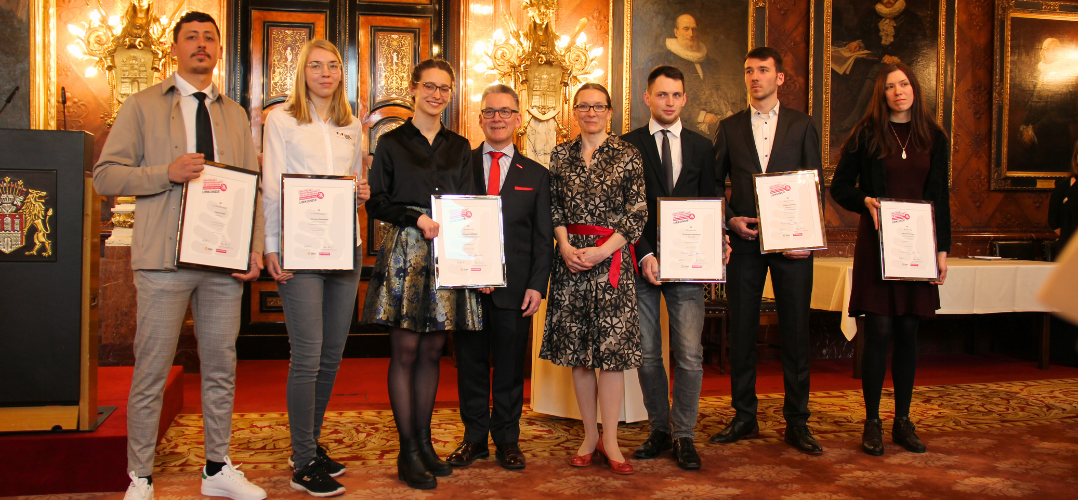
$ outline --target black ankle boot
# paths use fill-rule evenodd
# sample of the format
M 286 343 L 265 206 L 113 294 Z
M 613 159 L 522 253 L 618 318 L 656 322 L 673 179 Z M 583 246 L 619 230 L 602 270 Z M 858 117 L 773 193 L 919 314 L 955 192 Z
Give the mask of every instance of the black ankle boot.
M 419 449 L 419 455 L 424 465 L 430 473 L 437 477 L 445 477 L 452 475 L 452 467 L 445 461 L 440 458 L 435 451 L 432 442 L 429 428 L 417 433 L 417 438 Z
M 899 417 L 895 419 L 892 431 L 893 441 L 907 450 L 914 453 L 926 453 L 926 446 L 920 438 L 915 433 L 915 427 L 911 420 L 907 417 Z
M 400 441 L 401 449 L 397 460 L 398 479 L 407 483 L 407 486 L 418 489 L 432 489 L 437 487 L 437 480 L 426 468 L 420 455 L 420 448 L 418 440 L 402 440 Z
M 879 419 L 869 419 L 865 421 L 862 439 L 862 450 L 867 454 L 875 456 L 882 456 L 884 453 L 884 449 L 882 433 L 882 421 Z

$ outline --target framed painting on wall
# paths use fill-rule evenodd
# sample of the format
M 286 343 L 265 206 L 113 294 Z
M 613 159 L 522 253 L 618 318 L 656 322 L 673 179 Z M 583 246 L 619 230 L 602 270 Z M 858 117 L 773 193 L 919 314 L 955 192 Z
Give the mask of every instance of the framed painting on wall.
M 874 2 L 859 0 L 814 0 L 812 36 L 813 67 L 810 85 L 810 109 L 821 136 L 824 183 L 829 185 L 840 156 L 841 148 L 855 125 L 865 114 L 871 98 L 876 77 L 889 63 L 902 62 L 912 69 L 921 85 L 927 112 L 950 134 L 952 120 L 953 78 L 955 51 L 955 0 L 881 0 Z
M 666 65 L 677 67 L 685 76 L 687 102 L 681 113 L 683 126 L 710 138 L 714 136 L 720 120 L 746 107 L 748 102 L 743 79 L 743 57 L 752 47 L 763 44 L 766 19 L 766 2 L 762 0 L 624 0 L 624 16 L 615 14 L 613 32 L 621 35 L 624 49 L 622 54 L 613 53 L 613 68 L 621 68 L 620 80 L 615 78 L 613 94 L 623 96 L 623 102 L 613 104 L 621 108 L 613 127 L 624 133 L 647 124 L 650 118 L 649 109 L 642 103 L 648 74 L 655 66 Z M 612 46 L 618 42 L 615 35 Z
M 993 120 L 993 154 L 991 184 L 992 189 L 1053 189 L 1056 179 L 1066 177 L 1070 171 L 1070 163 L 1078 137 L 1078 3 L 1022 2 L 999 2 L 996 15 Z

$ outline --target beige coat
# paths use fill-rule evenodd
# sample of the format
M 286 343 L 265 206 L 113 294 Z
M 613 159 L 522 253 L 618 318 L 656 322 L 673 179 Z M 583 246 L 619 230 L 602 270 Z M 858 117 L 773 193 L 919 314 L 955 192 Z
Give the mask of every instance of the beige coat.
M 169 182 L 167 170 L 170 163 L 187 152 L 185 127 L 180 105 L 181 96 L 175 89 L 174 74 L 160 83 L 128 97 L 122 105 L 93 172 L 93 186 L 99 194 L 107 196 L 136 196 L 136 214 L 132 247 L 132 269 L 137 270 L 175 270 L 176 245 L 183 185 Z M 251 126 L 243 107 L 220 93 L 215 101 L 207 101 L 217 145 L 216 162 L 258 172 L 260 167 L 251 135 Z M 264 222 L 260 192 L 256 207 L 252 251 L 262 253 L 264 245 Z

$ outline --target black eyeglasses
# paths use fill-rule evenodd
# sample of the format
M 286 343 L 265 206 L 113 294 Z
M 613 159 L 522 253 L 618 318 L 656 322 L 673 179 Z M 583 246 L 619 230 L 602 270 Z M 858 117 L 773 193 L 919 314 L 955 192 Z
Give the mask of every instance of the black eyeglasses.
M 449 95 L 453 89 L 449 86 L 439 86 L 431 82 L 422 82 L 421 85 L 425 90 L 427 94 L 433 95 L 435 91 L 439 91 L 443 94 Z
M 580 113 L 586 113 L 593 109 L 598 113 L 602 113 L 606 111 L 612 107 L 605 104 L 596 104 L 592 105 L 584 104 L 578 104 L 573 106 L 574 110 Z
M 480 111 L 482 116 L 486 119 L 493 119 L 496 113 L 503 119 L 508 119 L 512 117 L 514 113 L 518 113 L 519 111 L 508 108 L 492 109 L 494 108 L 485 108 Z

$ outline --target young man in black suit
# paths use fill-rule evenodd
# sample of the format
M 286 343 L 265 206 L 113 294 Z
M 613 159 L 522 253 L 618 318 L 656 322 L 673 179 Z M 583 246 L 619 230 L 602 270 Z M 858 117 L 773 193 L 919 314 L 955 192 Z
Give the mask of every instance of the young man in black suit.
M 524 373 L 530 318 L 537 310 L 546 292 L 554 254 L 548 169 L 517 152 L 511 140 L 521 124 L 518 94 L 506 85 L 494 85 L 484 91 L 481 103 L 480 121 L 485 137 L 485 142 L 472 152 L 475 181 L 481 192 L 502 197 L 503 227 L 507 287 L 483 289 L 484 330 L 477 332 L 458 332 L 454 334 L 458 371 L 458 389 L 465 432 L 463 441 L 447 460 L 453 466 L 465 466 L 489 456 L 488 433 L 496 447 L 496 459 L 506 469 L 523 469 L 526 465 L 524 456 L 518 445 L 523 401 Z M 493 391 L 493 409 L 488 405 Z M 493 388 L 490 366 L 493 360 Z
M 659 283 L 658 247 L 656 243 L 657 197 L 715 197 L 714 147 L 710 140 L 683 126 L 680 114 L 687 101 L 683 73 L 673 66 L 657 66 L 648 76 L 644 100 L 651 113 L 649 124 L 625 134 L 622 138 L 637 148 L 643 155 L 648 214 L 644 230 L 635 247 L 636 254 L 640 259 L 640 275 L 637 280 L 637 298 L 639 310 L 643 364 L 637 371 L 649 419 L 650 435 L 635 451 L 634 458 L 651 459 L 672 448 L 679 468 L 690 470 L 700 469 L 701 463 L 694 441 L 703 373 L 703 351 L 701 340 L 704 318 L 704 288 L 698 283 Z M 660 297 L 665 295 L 670 327 L 670 346 L 676 365 L 672 406 L 669 397 L 669 384 L 662 356 L 662 333 L 660 323 Z
M 729 443 L 759 434 L 756 416 L 758 400 L 755 392 L 758 332 L 761 300 L 766 275 L 770 269 L 777 304 L 785 391 L 783 414 L 786 421 L 785 441 L 804 453 L 817 455 L 823 452 L 807 424 L 809 392 L 809 309 L 813 272 L 812 252 L 792 251 L 779 254 L 762 254 L 759 248 L 753 174 L 813 169 L 822 172 L 819 138 L 811 116 L 779 105 L 777 90 L 784 80 L 781 55 L 770 47 L 758 47 L 747 54 L 744 65 L 746 86 L 750 96 L 750 107 L 723 120 L 715 141 L 717 172 L 716 181 L 723 184 L 729 174 L 732 190 L 726 212 L 733 253 L 728 271 L 727 292 L 730 310 L 730 344 L 732 403 L 737 413 L 729 425 L 709 440 L 714 443 Z

